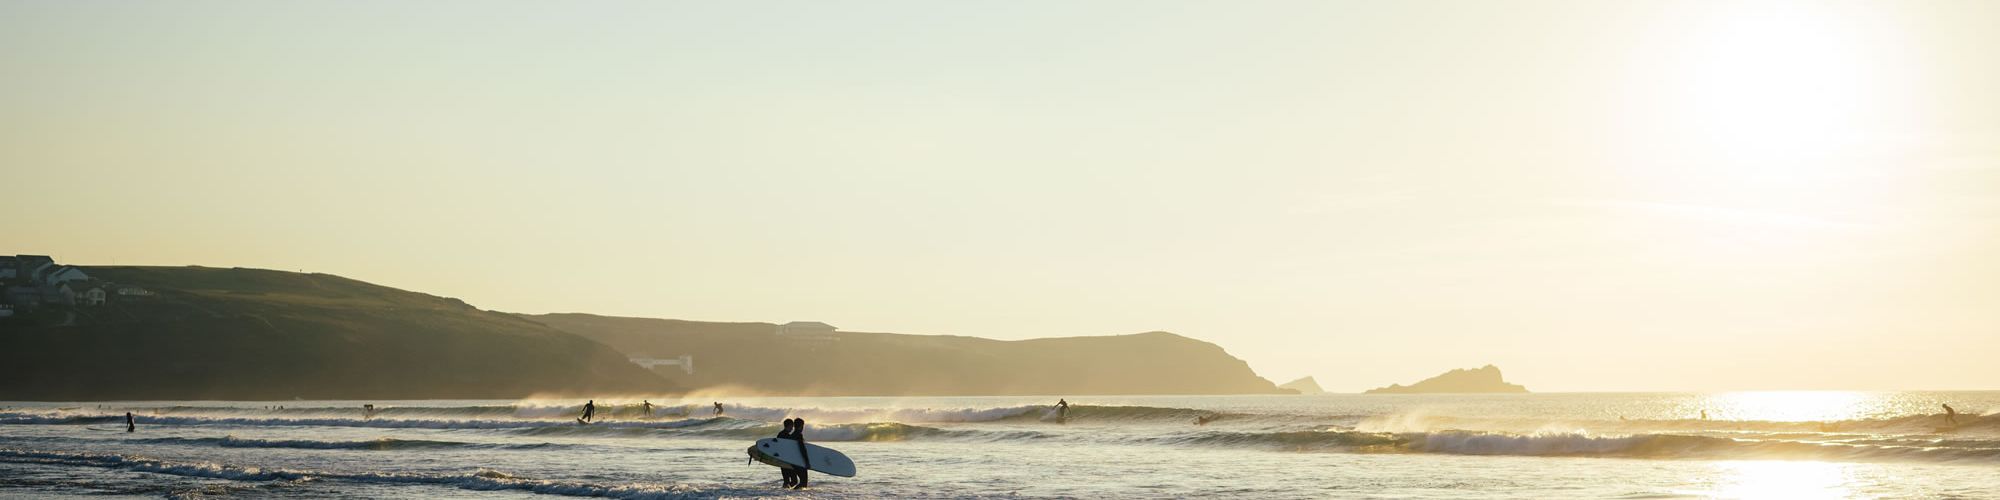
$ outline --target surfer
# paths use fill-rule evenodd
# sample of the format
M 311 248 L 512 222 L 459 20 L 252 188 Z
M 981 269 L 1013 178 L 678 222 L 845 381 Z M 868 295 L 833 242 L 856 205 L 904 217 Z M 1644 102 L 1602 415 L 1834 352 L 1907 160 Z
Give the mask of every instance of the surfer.
M 1956 410 L 1947 404 L 1941 404 L 1947 413 L 1947 420 L 1951 427 L 1955 428 L 1959 425 L 1956 421 Z
M 779 467 L 783 477 L 782 484 L 784 488 L 793 488 L 797 483 L 797 475 L 794 467 Z M 782 439 L 794 439 L 793 434 L 796 428 L 796 424 L 794 419 L 788 418 L 783 421 L 783 428 L 775 438 Z
M 724 405 L 719 402 L 713 402 L 713 414 L 719 416 L 724 413 Z
M 1708 412 L 1704 409 L 1700 411 L 1700 420 L 1704 421 L 1709 420 Z
M 804 431 L 806 424 L 803 418 L 797 418 L 795 423 L 792 437 L 797 444 L 801 458 L 804 464 L 795 471 L 795 484 L 791 487 L 795 489 L 805 489 L 808 484 L 808 471 L 811 466 L 811 458 L 807 451 Z
M 644 411 L 645 416 L 649 418 L 652 416 L 653 410 L 653 406 L 649 400 L 642 400 L 642 407 Z
M 134 415 L 128 411 L 125 415 L 128 427 L 127 432 L 130 433 L 136 431 L 136 423 Z
M 1200 426 L 1204 426 L 1208 423 L 1216 419 L 1216 416 L 1208 415 L 1201 415 L 1196 418 L 1195 425 Z
M 595 410 L 594 400 L 589 400 L 584 407 L 582 416 L 578 419 L 579 423 L 587 423 L 591 422 L 594 416 Z
M 374 404 L 364 404 L 363 408 L 364 410 L 364 420 L 368 420 L 372 418 L 376 411 Z
M 1059 401 L 1056 406 L 1057 408 L 1057 418 L 1059 422 L 1066 422 L 1067 418 L 1067 413 L 1069 409 L 1069 405 L 1066 400 L 1059 398 Z

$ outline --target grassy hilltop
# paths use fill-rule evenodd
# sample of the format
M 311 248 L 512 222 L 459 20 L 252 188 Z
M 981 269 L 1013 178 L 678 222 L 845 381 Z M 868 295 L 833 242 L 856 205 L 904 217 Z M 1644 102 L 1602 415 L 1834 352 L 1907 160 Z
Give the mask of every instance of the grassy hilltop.
M 77 307 L 74 324 L 56 327 L 57 321 L 17 322 L 0 328 L 0 400 L 209 399 L 291 399 L 513 398 L 538 393 L 663 392 L 672 386 L 602 344 L 512 315 L 480 310 L 458 300 L 395 289 L 331 275 L 235 268 L 173 267 L 85 267 L 92 278 L 147 288 L 155 297 L 119 298 L 99 307 Z
M 690 375 L 669 367 L 661 369 L 662 375 L 683 388 L 733 387 L 771 394 L 812 395 L 881 395 L 1225 394 L 1290 393 L 1257 376 L 1246 363 L 1213 344 L 1165 332 L 1007 341 L 958 336 L 838 332 L 835 340 L 822 342 L 780 340 L 771 323 L 724 323 L 552 313 L 529 318 L 603 342 L 628 353 L 667 357 L 693 354 L 697 370 Z

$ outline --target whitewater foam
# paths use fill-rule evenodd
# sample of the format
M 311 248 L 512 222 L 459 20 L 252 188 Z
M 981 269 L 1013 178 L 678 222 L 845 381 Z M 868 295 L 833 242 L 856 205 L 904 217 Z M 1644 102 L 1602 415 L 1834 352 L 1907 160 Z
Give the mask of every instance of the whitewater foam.
M 181 476 L 244 481 L 303 481 L 328 480 L 379 483 L 441 485 L 477 491 L 517 490 L 545 494 L 633 499 L 715 498 L 729 494 L 729 490 L 707 490 L 686 484 L 599 484 L 580 481 L 527 479 L 488 469 L 459 474 L 439 474 L 384 472 L 352 472 L 318 471 L 231 465 L 208 462 L 185 462 L 156 459 L 132 455 L 8 449 L 0 449 L 0 461 L 99 467 Z

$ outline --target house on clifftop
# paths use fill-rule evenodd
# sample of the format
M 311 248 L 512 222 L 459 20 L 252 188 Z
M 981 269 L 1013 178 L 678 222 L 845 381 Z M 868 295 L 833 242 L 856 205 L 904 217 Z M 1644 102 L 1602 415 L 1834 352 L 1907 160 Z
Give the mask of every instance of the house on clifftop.
M 830 342 L 836 340 L 835 334 L 837 327 L 821 322 L 810 322 L 794 321 L 781 325 L 777 325 L 776 334 L 780 339 L 790 341 L 811 341 Z
M 0 280 L 20 285 L 57 284 L 74 281 L 90 280 L 89 276 L 78 267 L 56 264 L 50 255 L 14 255 L 0 257 Z

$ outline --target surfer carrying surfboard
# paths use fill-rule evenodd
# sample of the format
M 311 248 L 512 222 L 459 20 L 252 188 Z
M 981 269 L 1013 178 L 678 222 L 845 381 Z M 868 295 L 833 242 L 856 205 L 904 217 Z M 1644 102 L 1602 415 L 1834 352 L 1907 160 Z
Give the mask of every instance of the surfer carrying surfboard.
M 838 477 L 854 477 L 856 471 L 853 461 L 840 452 L 820 446 L 801 442 L 805 425 L 803 419 L 785 419 L 785 428 L 777 437 L 761 439 L 746 450 L 751 460 L 780 468 L 786 475 L 784 487 L 790 489 L 808 487 L 806 476 L 808 470 L 829 474 Z
M 804 431 L 806 424 L 803 418 L 794 419 L 795 424 L 792 437 L 797 444 L 798 450 L 805 463 L 795 471 L 796 481 L 792 489 L 805 489 L 808 484 L 808 472 L 812 465 L 811 457 L 806 447 L 806 441 L 804 437 Z
M 792 467 L 781 467 L 780 469 L 783 477 L 782 484 L 784 488 L 792 488 L 797 485 L 798 479 L 796 468 Z M 783 428 L 776 438 L 781 439 L 795 439 L 794 433 L 796 429 L 796 423 L 794 419 L 788 418 L 783 421 Z

